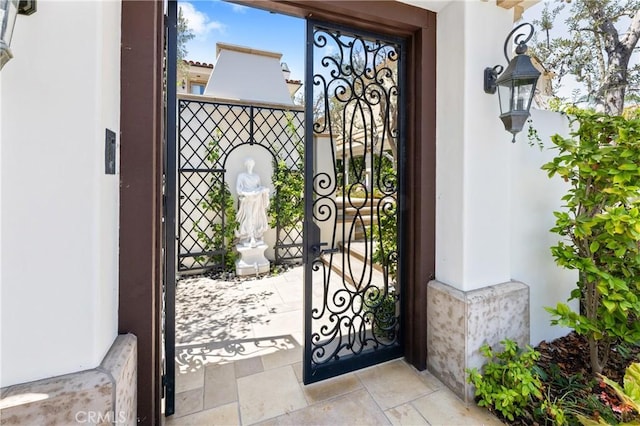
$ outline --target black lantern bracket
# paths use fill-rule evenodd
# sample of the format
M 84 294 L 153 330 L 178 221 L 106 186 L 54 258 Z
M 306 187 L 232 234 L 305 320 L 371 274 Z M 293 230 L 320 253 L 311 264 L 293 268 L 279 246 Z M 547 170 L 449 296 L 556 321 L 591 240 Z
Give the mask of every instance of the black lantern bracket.
M 485 68 L 484 73 L 484 89 L 485 93 L 490 94 L 495 94 L 497 88 L 496 81 L 498 76 L 503 72 L 504 68 L 502 65 L 497 65 L 492 68 L 490 67 Z
M 509 42 L 515 33 L 523 27 L 528 26 L 529 28 L 529 34 L 523 33 L 518 34 L 513 41 L 517 44 L 515 51 L 517 55 L 525 54 L 528 49 L 527 42 L 531 40 L 535 31 L 533 25 L 529 23 L 522 23 L 513 29 L 506 37 L 503 49 L 504 56 L 507 63 L 510 63 L 511 59 L 508 54 L 508 49 Z M 497 87 L 496 82 L 499 75 L 503 72 L 504 68 L 502 65 L 495 65 L 497 66 L 484 68 L 484 91 L 488 94 L 495 94 Z M 525 39 L 522 38 L 526 35 Z

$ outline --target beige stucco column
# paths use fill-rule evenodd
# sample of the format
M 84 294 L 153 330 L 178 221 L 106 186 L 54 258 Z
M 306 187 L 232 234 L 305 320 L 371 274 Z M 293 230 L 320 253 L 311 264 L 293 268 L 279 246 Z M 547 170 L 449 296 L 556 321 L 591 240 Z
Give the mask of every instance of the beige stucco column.
M 466 381 L 465 368 L 482 365 L 483 361 L 478 349 L 484 343 L 494 344 L 506 336 L 528 344 L 529 338 L 529 293 L 526 285 L 511 280 L 510 221 L 511 135 L 505 131 L 499 117 L 498 97 L 483 92 L 483 69 L 498 64 L 506 65 L 502 51 L 504 40 L 512 26 L 513 13 L 490 2 L 452 2 L 438 13 L 437 169 L 436 246 L 436 280 L 429 283 L 428 304 L 428 368 L 465 400 L 472 400 L 472 391 Z

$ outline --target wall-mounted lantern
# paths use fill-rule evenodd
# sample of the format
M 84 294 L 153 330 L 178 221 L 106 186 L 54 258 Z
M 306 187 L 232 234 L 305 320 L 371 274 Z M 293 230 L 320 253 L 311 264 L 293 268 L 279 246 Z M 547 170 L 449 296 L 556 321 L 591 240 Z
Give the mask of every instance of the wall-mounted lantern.
M 500 117 L 507 131 L 513 134 L 512 142 L 515 142 L 515 135 L 521 131 L 530 114 L 529 112 L 536 86 L 540 73 L 532 64 L 529 56 L 525 54 L 527 47 L 526 43 L 530 40 L 534 32 L 534 27 L 528 23 L 523 23 L 512 30 L 506 38 L 504 46 L 504 54 L 508 64 L 506 70 L 500 65 L 485 68 L 484 75 L 484 89 L 487 94 L 494 94 L 498 90 L 499 100 L 501 113 Z M 514 33 L 524 26 L 530 26 L 528 36 L 523 40 L 524 34 L 517 35 L 514 40 L 517 45 L 516 50 L 516 56 L 510 60 L 507 53 L 508 44 Z
M 19 14 L 30 15 L 36 11 L 36 0 L 0 0 L 0 70 L 13 56 L 10 47 L 13 32 L 17 15 Z

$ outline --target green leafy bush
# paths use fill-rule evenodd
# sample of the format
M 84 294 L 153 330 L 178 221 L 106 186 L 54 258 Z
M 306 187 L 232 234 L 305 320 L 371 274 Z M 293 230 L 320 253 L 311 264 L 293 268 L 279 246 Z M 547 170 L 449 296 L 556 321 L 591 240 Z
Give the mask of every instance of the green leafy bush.
M 296 228 L 301 229 L 304 216 L 304 145 L 293 122 L 293 116 L 290 114 L 286 114 L 286 130 L 293 142 L 297 153 L 297 157 L 294 165 L 288 165 L 283 159 L 273 160 L 273 168 L 272 183 L 274 187 L 274 194 L 268 210 L 268 214 L 270 218 L 269 226 L 273 228 L 279 228 L 289 230 Z
M 491 407 L 511 421 L 524 413 L 524 408 L 532 402 L 532 398 L 542 399 L 542 385 L 540 380 L 533 368 L 540 354 L 528 345 L 525 351 L 520 350 L 517 343 L 509 339 L 499 342 L 505 347 L 503 352 L 494 352 L 490 346 L 485 344 L 480 349 L 484 357 L 488 359 L 481 374 L 476 368 L 466 370 L 468 374 L 468 381 L 476 387 L 475 393 L 479 406 Z
M 302 169 L 293 169 L 286 164 L 283 160 L 274 161 L 272 180 L 275 192 L 274 196 L 270 204 L 268 213 L 270 218 L 269 226 L 275 229 L 278 225 L 282 228 L 290 228 L 302 225 L 304 214 L 304 204 L 303 200 L 304 184 L 304 175 Z
M 377 212 L 378 219 L 374 224 L 372 228 L 373 237 L 376 242 L 372 255 L 372 260 L 382 266 L 390 278 L 395 281 L 397 273 L 398 235 L 398 214 L 397 203 L 395 197 L 397 189 L 396 185 L 397 181 L 397 175 L 392 161 L 385 157 L 374 156 L 374 169 L 376 172 L 375 181 L 377 186 L 374 190 L 374 194 L 378 194 L 380 198 L 375 205 L 378 210 Z
M 394 339 L 396 331 L 397 317 L 396 307 L 397 299 L 393 291 L 386 292 L 382 289 L 375 287 L 371 287 L 365 292 L 364 303 L 365 317 L 373 323 L 373 331 L 375 336 L 379 338 Z
M 555 212 L 556 224 L 552 231 L 564 238 L 551 251 L 557 263 L 566 268 L 580 271 L 577 286 L 571 293 L 571 299 L 578 299 L 583 307 L 582 312 L 575 312 L 566 304 L 560 303 L 554 308 L 546 308 L 554 317 L 551 323 L 571 327 L 589 341 L 591 370 L 600 374 L 606 364 L 612 343 L 617 339 L 628 342 L 640 341 L 640 223 L 640 169 L 638 162 L 640 155 L 640 119 L 628 120 L 622 117 L 607 116 L 574 108 L 568 110 L 574 130 L 568 139 L 554 134 L 552 141 L 558 150 L 558 155 L 543 167 L 550 177 L 557 175 L 570 185 L 569 192 L 561 199 L 565 202 L 564 211 Z
M 199 223 L 194 224 L 198 239 L 203 245 L 205 251 L 224 250 L 224 254 L 211 255 L 207 260 L 203 255 L 196 258 L 199 262 L 207 261 L 217 264 L 223 264 L 226 271 L 235 271 L 235 263 L 239 255 L 234 249 L 235 233 L 239 226 L 236 217 L 236 212 L 232 195 L 226 182 L 222 185 L 216 185 L 215 178 L 211 176 L 209 189 L 201 203 L 201 207 L 205 212 L 210 211 L 223 214 L 224 220 L 224 228 L 221 222 L 211 224 L 211 230 L 201 227 Z M 208 152 L 206 160 L 213 168 L 220 156 L 218 143 L 221 135 L 217 134 L 208 143 Z
M 392 280 L 396 279 L 397 270 L 398 228 L 397 210 L 395 204 L 389 204 L 384 213 L 379 218 L 378 223 L 374 224 L 372 232 L 377 244 L 375 245 L 372 256 L 373 261 L 382 265 L 386 273 L 388 273 Z

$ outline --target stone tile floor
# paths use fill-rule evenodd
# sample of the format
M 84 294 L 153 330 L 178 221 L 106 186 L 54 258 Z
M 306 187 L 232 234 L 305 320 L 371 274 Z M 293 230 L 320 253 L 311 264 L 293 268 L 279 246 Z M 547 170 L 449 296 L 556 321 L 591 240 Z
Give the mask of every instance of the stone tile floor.
M 272 354 L 221 365 L 212 364 L 188 374 L 179 376 L 175 415 L 166 419 L 165 425 L 408 425 L 501 425 L 499 421 L 488 412 L 475 406 L 467 406 L 428 372 L 419 372 L 400 359 L 381 364 L 321 382 L 305 386 L 301 381 L 301 362 L 287 363 L 291 358 L 301 359 L 302 353 L 298 349 L 286 351 L 288 355 Z
M 497 425 L 502 424 L 488 412 L 475 406 L 467 406 L 430 373 L 418 371 L 401 359 L 388 362 L 306 386 L 302 382 L 302 268 L 294 268 L 279 276 L 231 283 L 193 277 L 178 284 L 176 302 L 176 413 L 165 421 L 166 426 L 183 425 L 378 425 Z

